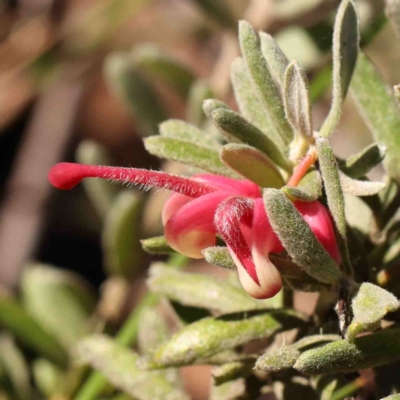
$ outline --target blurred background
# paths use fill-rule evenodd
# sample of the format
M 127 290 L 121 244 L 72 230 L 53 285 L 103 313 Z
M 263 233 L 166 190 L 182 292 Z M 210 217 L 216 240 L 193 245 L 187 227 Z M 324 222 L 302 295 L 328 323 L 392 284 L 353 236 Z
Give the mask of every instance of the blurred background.
M 142 137 L 157 133 L 157 124 L 169 118 L 183 119 L 198 125 L 208 126 L 201 109 L 202 100 L 211 97 L 225 101 L 235 108 L 230 81 L 230 64 L 239 54 L 237 39 L 237 20 L 246 19 L 257 29 L 273 35 L 290 60 L 296 58 L 307 71 L 310 82 L 316 125 L 324 119 L 330 103 L 332 24 L 339 0 L 121 0 L 0 0 L 0 284 L 5 293 L 18 293 L 21 276 L 26 265 L 33 262 L 52 265 L 77 273 L 88 280 L 96 292 L 104 296 L 102 282 L 121 275 L 128 281 L 129 304 L 145 290 L 143 282 L 150 257 L 141 250 L 138 240 L 162 234 L 160 211 L 165 195 L 157 192 L 153 197 L 133 189 L 123 196 L 120 189 L 106 184 L 81 185 L 71 192 L 55 191 L 47 181 L 48 169 L 58 161 L 75 161 L 187 172 L 182 166 L 155 158 L 147 153 L 141 141 Z M 385 17 L 383 0 L 356 0 L 361 22 L 362 47 L 377 65 L 389 85 L 400 82 L 400 60 L 399 41 Z M 347 156 L 372 141 L 349 98 L 338 132 L 332 138 L 338 156 Z M 206 398 L 207 383 L 202 384 L 197 374 L 192 390 L 193 398 Z

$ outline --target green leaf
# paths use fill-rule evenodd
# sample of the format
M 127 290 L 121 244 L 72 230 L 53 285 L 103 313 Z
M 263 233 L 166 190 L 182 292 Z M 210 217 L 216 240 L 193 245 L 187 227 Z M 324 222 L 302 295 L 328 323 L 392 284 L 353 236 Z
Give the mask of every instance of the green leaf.
M 163 368 L 171 366 L 178 366 L 189 365 L 199 359 L 203 359 L 216 353 L 231 349 L 257 339 L 269 337 L 280 331 L 304 325 L 305 321 L 303 316 L 297 312 L 288 310 L 266 311 L 260 310 L 225 315 L 217 318 L 205 318 L 186 327 L 172 337 L 171 340 L 159 348 L 153 355 L 147 366 L 151 368 Z
M 311 106 L 308 93 L 308 83 L 305 71 L 301 67 L 295 59 L 286 67 L 284 78 L 283 97 L 286 117 L 294 130 L 303 137 L 313 138 L 313 132 L 311 110 Z
M 308 374 L 322 374 L 327 373 L 350 372 L 382 365 L 399 360 L 400 358 L 400 343 L 398 339 L 400 334 L 400 329 L 388 329 L 369 335 L 357 338 L 352 342 L 345 340 L 337 341 L 318 348 L 309 350 L 301 354 L 293 368 L 300 372 Z
M 154 237 L 146 239 L 141 240 L 140 242 L 144 251 L 150 254 L 168 254 L 175 253 L 175 252 L 169 245 L 166 240 L 165 236 L 157 236 L 159 237 Z
M 207 147 L 218 148 L 222 146 L 210 135 L 206 132 L 201 130 L 193 125 L 180 120 L 174 119 L 170 119 L 160 124 L 159 128 L 161 136 L 192 142 L 196 144 L 200 144 Z
M 253 125 L 240 115 L 230 110 L 224 108 L 220 108 L 212 112 L 212 119 L 216 125 L 226 137 L 229 142 L 233 138 L 243 143 L 254 147 L 261 151 L 265 154 L 280 167 L 289 172 L 291 168 L 286 158 L 272 140 L 271 140 L 260 131 L 257 127 Z
M 318 199 L 315 195 L 307 193 L 307 192 L 300 189 L 297 187 L 285 186 L 281 189 L 288 199 L 290 199 L 292 202 L 297 201 L 301 201 L 310 202 L 314 201 Z
M 182 96 L 186 97 L 195 78 L 193 72 L 187 67 L 162 51 L 159 47 L 153 44 L 141 44 L 134 47 L 131 53 L 132 60 L 135 65 L 147 74 L 152 75 L 166 82 L 169 86 L 177 91 Z
M 322 196 L 322 181 L 320 173 L 316 170 L 311 170 L 304 176 L 298 185 L 297 188 L 311 197 L 316 199 Z
M 213 98 L 214 94 L 208 82 L 200 79 L 199 79 L 194 82 L 190 88 L 188 96 L 186 114 L 186 119 L 191 123 L 197 126 L 201 126 L 205 121 L 205 114 L 203 110 L 203 104 L 206 99 Z
M 263 198 L 269 220 L 274 231 L 278 236 L 281 242 L 293 261 L 309 275 L 319 281 L 325 283 L 334 283 L 338 281 L 342 275 L 338 266 L 316 238 L 308 225 L 289 199 L 283 193 L 276 189 L 265 189 Z
M 116 196 L 120 190 L 119 186 L 103 179 L 85 179 L 82 183 L 87 194 L 90 200 L 98 212 L 100 216 L 105 216 Z M 93 141 L 87 140 L 83 140 L 79 145 L 76 152 L 76 159 L 78 163 L 93 165 L 113 165 L 112 160 L 105 147 Z
M 201 251 L 205 257 L 206 261 L 212 264 L 223 268 L 236 270 L 236 266 L 233 260 L 230 255 L 228 249 L 225 247 L 221 247 L 216 246 L 212 247 L 209 247 Z
M 260 32 L 260 36 L 261 46 L 262 53 L 268 65 L 269 69 L 273 74 L 275 79 L 277 80 L 281 87 L 283 87 L 284 77 L 286 68 L 289 64 L 289 61 L 272 36 L 264 32 Z
M 257 96 L 249 71 L 243 58 L 239 57 L 233 61 L 231 68 L 231 78 L 235 96 L 240 112 L 247 120 L 259 129 L 268 137 L 275 142 L 278 148 L 283 152 L 286 146 L 280 135 L 276 133 L 275 129 L 272 125 L 268 115 L 264 110 L 262 104 Z
M 339 170 L 339 175 L 341 188 L 344 193 L 350 194 L 354 196 L 370 196 L 375 195 L 381 191 L 387 184 L 383 182 L 373 182 L 366 180 L 359 180 L 353 179 L 349 177 L 340 171 Z
M 343 102 L 346 96 L 357 60 L 359 41 L 359 33 L 358 20 L 356 10 L 352 0 L 343 0 L 340 5 L 335 21 L 333 40 L 333 84 L 332 103 L 330 111 L 320 130 L 321 137 L 327 137 L 335 130 L 340 119 Z
M 383 161 L 386 154 L 387 148 L 384 144 L 378 143 L 373 143 L 365 148 L 359 152 L 347 158 L 344 162 L 340 163 L 340 166 L 343 172 L 350 177 L 355 179 L 363 176 L 369 172 L 372 168 L 379 164 Z
M 65 270 L 58 269 L 52 266 L 41 264 L 32 264 L 25 268 L 22 278 L 21 287 L 24 305 L 31 315 L 59 340 L 66 349 L 70 349 L 75 344 L 77 340 L 88 334 L 90 330 L 89 319 L 94 309 L 96 302 L 94 294 L 89 286 L 81 277 Z
M 220 366 L 214 367 L 211 371 L 212 378 L 215 385 L 219 386 L 227 382 L 232 381 L 238 378 L 244 378 L 251 374 L 254 366 L 254 359 L 243 361 L 236 361 L 224 364 Z
M 32 368 L 35 384 L 44 395 L 50 398 L 57 393 L 60 393 L 63 389 L 63 385 L 65 382 L 65 376 L 64 372 L 55 365 L 49 361 L 45 359 L 41 358 L 34 361 Z
M 30 383 L 29 369 L 26 361 L 20 349 L 16 345 L 13 339 L 10 335 L 4 333 L 0 335 L 0 364 L 4 372 L 8 377 L 12 385 L 12 387 L 17 399 L 24 400 L 32 398 L 32 389 Z
M 218 152 L 209 147 L 198 145 L 187 141 L 175 139 L 167 137 L 152 136 L 144 140 L 145 147 L 148 152 L 158 157 L 180 162 L 184 164 L 199 168 L 217 174 L 232 177 L 238 177 L 235 173 L 226 167 L 220 160 Z
M 67 353 L 54 336 L 50 333 L 19 304 L 14 300 L 5 296 L 0 293 L 0 325 L 8 330 L 20 341 L 26 346 L 39 354 L 52 360 L 59 365 L 66 365 L 68 358 Z
M 230 110 L 229 106 L 223 102 L 219 100 L 213 99 L 208 99 L 203 102 L 203 110 L 207 117 L 211 118 L 213 112 L 217 110 L 222 108 L 223 109 Z
M 102 373 L 112 385 L 128 394 L 134 398 L 140 400 L 162 400 L 167 399 L 176 400 L 187 399 L 186 395 L 173 380 L 169 381 L 167 376 L 164 371 L 141 371 L 136 366 L 139 356 L 133 352 L 110 339 L 105 336 L 99 335 L 93 335 L 79 342 L 77 349 L 78 357 L 83 361 L 88 363 L 94 368 Z
M 258 301 L 252 298 L 242 289 L 232 285 L 225 281 L 217 278 L 202 274 L 196 274 L 174 270 L 165 266 L 161 263 L 155 263 L 150 270 L 150 276 L 147 283 L 151 291 L 187 306 L 210 309 L 219 313 L 230 313 L 256 309 L 265 306 L 262 301 Z
M 137 122 L 140 128 L 140 133 L 146 136 L 157 133 L 159 123 L 166 119 L 166 113 L 158 100 L 157 95 L 153 88 L 139 73 L 130 54 L 122 53 L 117 53 L 107 57 L 105 64 L 104 71 L 107 82 L 114 93 L 125 103 Z
M 327 199 L 328 206 L 336 226 L 339 236 L 339 248 L 341 249 L 342 261 L 346 272 L 351 275 L 352 268 L 350 264 L 348 253 L 347 240 L 344 197 L 342 192 L 337 163 L 331 147 L 328 140 L 319 136 L 316 141 L 316 146 L 321 174 Z
M 262 152 L 253 147 L 246 145 L 233 143 L 223 146 L 220 152 L 220 157 L 223 163 L 241 175 L 245 178 L 250 180 L 262 187 L 269 187 L 280 188 L 284 183 L 282 176 L 277 168 Z
M 400 306 L 399 300 L 394 295 L 379 287 L 370 283 L 362 283 L 356 295 L 352 301 L 352 306 L 354 317 L 347 331 L 347 339 L 353 342 L 358 333 L 369 330 L 374 330 L 387 313 L 398 310 Z
M 268 115 L 274 127 L 281 137 L 285 144 L 289 144 L 291 142 L 293 135 L 291 128 L 286 119 L 282 99 L 269 70 L 265 59 L 261 51 L 259 39 L 249 23 L 242 20 L 239 24 L 239 40 L 242 54 L 253 81 L 253 85 L 257 93 L 259 99 L 264 106 L 264 110 Z
M 320 400 L 332 400 L 333 393 L 337 391 L 340 387 L 345 385 L 348 382 L 344 375 L 340 374 L 335 375 L 322 375 L 314 377 L 314 385 L 316 388 L 316 390 L 320 396 Z
M 140 227 L 142 218 L 143 206 L 143 195 L 136 191 L 125 189 L 118 196 L 115 200 L 105 219 L 102 231 L 102 245 L 105 267 L 107 274 L 123 276 L 127 278 L 131 278 L 139 273 L 140 265 L 143 259 L 144 254 L 139 240 L 141 231 Z
M 368 59 L 362 52 L 359 56 L 351 87 L 352 94 L 375 139 L 387 146 L 387 153 L 384 161 L 384 165 L 390 177 L 400 183 L 400 137 L 398 133 L 400 130 L 400 115 L 398 107 L 394 100 L 387 91 L 386 87 L 372 63 Z

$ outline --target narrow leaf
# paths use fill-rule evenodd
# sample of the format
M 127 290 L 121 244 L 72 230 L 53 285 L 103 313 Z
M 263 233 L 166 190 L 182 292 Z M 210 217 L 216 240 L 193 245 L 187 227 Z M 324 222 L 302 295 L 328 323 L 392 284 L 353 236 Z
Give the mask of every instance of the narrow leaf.
M 105 267 L 108 274 L 122 276 L 127 278 L 131 278 L 139 273 L 139 268 L 144 256 L 139 240 L 141 231 L 140 227 L 142 218 L 143 206 L 143 195 L 136 191 L 125 189 L 118 196 L 115 200 L 104 222 L 102 233 L 102 246 L 103 250 Z
M 296 361 L 300 357 L 300 353 L 297 349 L 289 348 L 266 353 L 257 359 L 257 361 L 255 365 L 255 369 L 270 372 L 277 372 L 292 368 Z
M 28 347 L 39 354 L 52 360 L 59 365 L 65 366 L 68 359 L 68 354 L 53 335 L 43 328 L 41 324 L 28 313 L 22 306 L 12 299 L 0 294 L 0 325 L 10 331 L 14 336 Z
M 254 358 L 246 361 L 238 361 L 227 363 L 217 367 L 215 367 L 211 370 L 211 374 L 215 385 L 218 386 L 230 381 L 232 381 L 238 378 L 244 378 L 251 374 L 254 367 Z
M 304 176 L 298 185 L 297 188 L 309 196 L 317 199 L 322 196 L 322 180 L 319 171 L 315 170 L 311 170 Z
M 138 400 L 162 400 L 167 399 L 176 400 L 187 399 L 186 395 L 180 388 L 175 386 L 173 381 L 169 381 L 164 372 L 152 371 L 150 372 L 137 369 L 136 364 L 138 360 L 138 355 L 126 348 L 118 344 L 105 336 L 97 335 L 83 340 L 77 345 L 77 354 L 81 360 L 88 363 L 94 368 L 100 372 L 117 388 L 123 391 Z
M 153 354 L 153 358 L 149 363 L 150 368 L 164 368 L 170 366 L 178 366 L 189 365 L 198 359 L 202 359 L 222 351 L 231 349 L 257 339 L 269 337 L 279 331 L 289 329 L 304 324 L 303 316 L 297 312 L 291 311 L 262 311 L 260 310 L 226 315 L 216 318 L 205 318 L 186 327 L 172 337 L 170 341 L 161 347 Z
M 32 371 L 34 379 L 35 384 L 44 395 L 50 398 L 55 395 L 63 392 L 66 379 L 65 378 L 65 372 L 52 363 L 46 359 L 41 358 L 34 361 L 32 365 Z
M 284 142 L 271 123 L 269 116 L 264 110 L 262 104 L 257 96 L 249 71 L 245 62 L 240 56 L 234 60 L 231 66 L 231 78 L 236 101 L 239 107 L 240 113 L 251 123 L 259 129 L 276 144 L 281 151 L 285 151 L 285 144 Z
M 257 128 L 240 115 L 230 110 L 222 108 L 219 108 L 211 113 L 211 115 L 213 120 L 216 125 L 226 137 L 228 141 L 233 138 L 238 140 L 243 143 L 254 147 L 261 151 L 265 154 L 280 167 L 286 170 L 290 170 L 290 166 L 286 158 L 275 144 Z
M 186 141 L 167 137 L 152 136 L 144 140 L 145 147 L 148 152 L 158 157 L 180 162 L 186 165 L 199 168 L 216 174 L 232 177 L 238 177 L 235 173 L 226 167 L 220 160 L 218 151 Z
M 366 180 L 359 180 L 353 179 L 349 177 L 340 171 L 339 170 L 339 175 L 341 188 L 344 193 L 350 194 L 354 196 L 370 196 L 375 195 L 381 191 L 387 184 L 383 182 L 373 182 Z
M 223 108 L 221 109 L 225 109 L 230 110 L 229 106 L 223 102 L 219 100 L 213 99 L 208 99 L 203 102 L 203 110 L 207 117 L 211 118 L 212 113 L 217 110 Z
M 288 65 L 289 65 L 289 61 L 272 36 L 264 32 L 260 32 L 260 36 L 261 46 L 262 53 L 268 65 L 269 69 L 273 74 L 275 79 L 277 80 L 281 87 L 283 87 L 284 77 L 285 71 Z
M 319 281 L 325 283 L 336 283 L 341 277 L 340 269 L 313 234 L 310 228 L 296 209 L 292 203 L 283 193 L 276 189 L 265 189 L 263 198 L 267 213 L 272 227 L 286 250 L 294 262 L 300 266 L 307 274 Z
M 227 248 L 225 247 L 220 247 L 217 246 L 213 247 L 208 247 L 201 252 L 204 254 L 206 261 L 212 264 L 223 268 L 230 269 L 236 269 L 235 263 L 231 257 Z
M 128 54 L 121 53 L 111 55 L 106 59 L 105 66 L 105 75 L 108 83 L 114 93 L 125 103 L 139 125 L 141 134 L 146 135 L 156 134 L 158 129 L 158 124 L 166 119 L 166 114 L 159 102 L 155 91 L 139 73 L 130 55 Z
M 61 270 L 48 265 L 36 264 L 32 264 L 26 268 L 22 277 L 21 287 L 22 291 L 24 305 L 31 314 L 68 349 L 75 344 L 77 340 L 89 333 L 90 329 L 89 318 L 94 309 L 96 301 L 93 291 L 84 280 L 79 276 L 65 270 Z
M 201 130 L 193 125 L 177 119 L 170 119 L 160 124 L 159 129 L 161 136 L 192 142 L 196 144 L 200 144 L 204 146 L 208 146 L 214 148 L 219 148 L 220 146 L 213 137 L 206 132 Z
M 311 111 L 311 106 L 308 93 L 308 84 L 306 74 L 299 64 L 295 60 L 289 64 L 285 71 L 283 91 L 283 96 L 286 116 L 293 129 L 302 136 L 312 138 L 313 134 Z
M 163 52 L 160 48 L 153 44 L 142 44 L 136 46 L 131 53 L 131 56 L 134 64 L 143 71 L 158 78 L 163 80 L 179 93 L 182 96 L 186 97 L 195 78 L 193 73 L 190 69 L 167 54 Z
M 327 137 L 335 130 L 340 119 L 342 106 L 344 100 L 346 96 L 357 60 L 359 41 L 359 33 L 358 20 L 356 10 L 352 0 L 343 0 L 338 10 L 335 21 L 333 41 L 333 84 L 332 103 L 330 111 L 320 130 L 321 136 Z
M 178 271 L 157 263 L 150 268 L 150 276 L 147 283 L 151 291 L 187 306 L 210 309 L 219 313 L 229 313 L 256 309 L 263 307 L 263 302 L 255 300 L 249 296 L 242 289 L 232 285 L 225 281 L 206 275 Z
M 353 343 L 346 340 L 337 341 L 318 348 L 309 350 L 301 354 L 293 368 L 300 372 L 308 374 L 322 374 L 327 373 L 350 372 L 382 365 L 399 360 L 400 358 L 400 343 L 398 339 L 400 334 L 400 329 L 385 330 L 369 335 L 356 338 Z
M 351 268 L 349 260 L 347 244 L 347 238 L 345 212 L 345 207 L 343 193 L 341 187 L 337 163 L 331 147 L 327 139 L 319 137 L 316 142 L 316 146 L 321 174 L 327 199 L 329 209 L 332 215 L 336 227 L 339 234 L 339 244 L 342 254 L 344 267 L 347 273 L 351 275 Z
M 254 182 L 262 187 L 270 187 L 279 188 L 283 186 L 284 182 L 282 176 L 277 168 L 262 152 L 253 147 L 246 145 L 232 143 L 224 146 L 223 147 L 220 152 L 220 157 L 223 163 L 244 177 Z
M 400 181 L 400 137 L 398 133 L 400 130 L 400 114 L 397 105 L 388 93 L 384 84 L 373 65 L 364 54 L 360 53 L 351 86 L 352 94 L 375 139 L 387 146 L 387 153 L 384 161 L 384 165 L 389 175 L 398 182 Z
M 384 144 L 374 143 L 357 153 L 347 158 L 340 166 L 345 174 L 352 178 L 359 178 L 363 176 L 369 172 L 372 168 L 379 164 L 383 161 L 386 154 L 387 148 Z
M 186 114 L 186 119 L 191 123 L 197 126 L 201 126 L 205 121 L 205 114 L 203 110 L 203 104 L 205 100 L 213 97 L 214 95 L 209 83 L 203 80 L 199 79 L 194 82 L 190 88 L 188 96 Z
M 165 236 L 159 236 L 157 237 L 150 238 L 148 239 L 144 239 L 140 241 L 144 251 L 150 254 L 168 254 L 175 253 L 175 252 L 169 245 L 166 240 Z
M 285 144 L 290 144 L 293 135 L 292 131 L 285 117 L 284 109 L 281 97 L 279 91 L 276 86 L 260 48 L 260 41 L 249 23 L 242 20 L 239 24 L 239 40 L 242 54 L 252 78 L 253 84 L 259 98 L 274 127 L 281 137 Z
M 370 283 L 363 283 L 360 287 L 356 295 L 353 299 L 352 304 L 353 313 L 354 317 L 348 329 L 347 334 L 347 339 L 353 342 L 358 333 L 368 330 L 374 330 L 376 326 L 384 317 L 389 312 L 396 311 L 400 306 L 399 300 L 394 295 L 379 287 Z
M 307 193 L 307 192 L 300 189 L 297 187 L 285 186 L 281 189 L 288 199 L 290 199 L 292 202 L 297 201 L 301 201 L 310 202 L 314 201 L 318 199 L 318 197 L 316 197 L 312 194 Z

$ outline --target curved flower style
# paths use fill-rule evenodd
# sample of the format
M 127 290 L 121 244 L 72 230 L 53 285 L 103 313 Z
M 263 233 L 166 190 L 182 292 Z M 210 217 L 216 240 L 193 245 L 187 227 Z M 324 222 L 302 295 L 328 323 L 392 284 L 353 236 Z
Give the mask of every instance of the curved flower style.
M 67 190 L 72 188 L 85 177 L 97 177 L 150 188 L 157 187 L 173 191 L 163 208 L 162 217 L 167 241 L 174 250 L 193 258 L 203 258 L 202 250 L 214 245 L 218 234 L 223 238 L 236 265 L 242 286 L 251 296 L 261 299 L 270 298 L 279 292 L 282 287 L 282 281 L 278 270 L 269 258 L 269 253 L 278 253 L 285 250 L 271 227 L 262 201 L 260 188 L 254 183 L 248 180 L 237 180 L 210 174 L 203 174 L 188 178 L 158 172 L 139 169 L 84 165 L 69 163 L 60 163 L 53 167 L 49 174 L 49 180 L 57 188 Z M 294 205 L 306 221 L 317 238 L 336 262 L 341 262 L 329 213 L 323 205 L 317 201 L 311 202 L 296 201 Z

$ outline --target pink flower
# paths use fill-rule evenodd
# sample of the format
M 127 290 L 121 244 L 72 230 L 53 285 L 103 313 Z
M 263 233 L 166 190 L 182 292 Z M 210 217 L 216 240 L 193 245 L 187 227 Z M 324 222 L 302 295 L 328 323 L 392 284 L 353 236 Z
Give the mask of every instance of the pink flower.
M 270 298 L 279 292 L 282 287 L 282 280 L 278 270 L 269 258 L 269 253 L 278 253 L 285 250 L 271 227 L 264 207 L 260 189 L 256 184 L 248 180 L 236 180 L 212 174 L 202 174 L 189 178 L 171 175 L 161 172 L 130 168 L 95 166 L 67 163 L 61 163 L 53 167 L 49 174 L 49 180 L 57 188 L 67 190 L 72 188 L 85 177 L 97 177 L 150 188 L 157 187 L 173 191 L 163 209 L 162 217 L 167 241 L 174 250 L 193 258 L 204 258 L 202 250 L 215 245 L 218 234 L 223 238 L 236 265 L 242 286 L 251 296 L 261 299 Z M 329 213 L 321 203 L 315 202 L 295 202 L 294 205 L 306 221 L 317 238 L 336 262 L 341 262 Z

